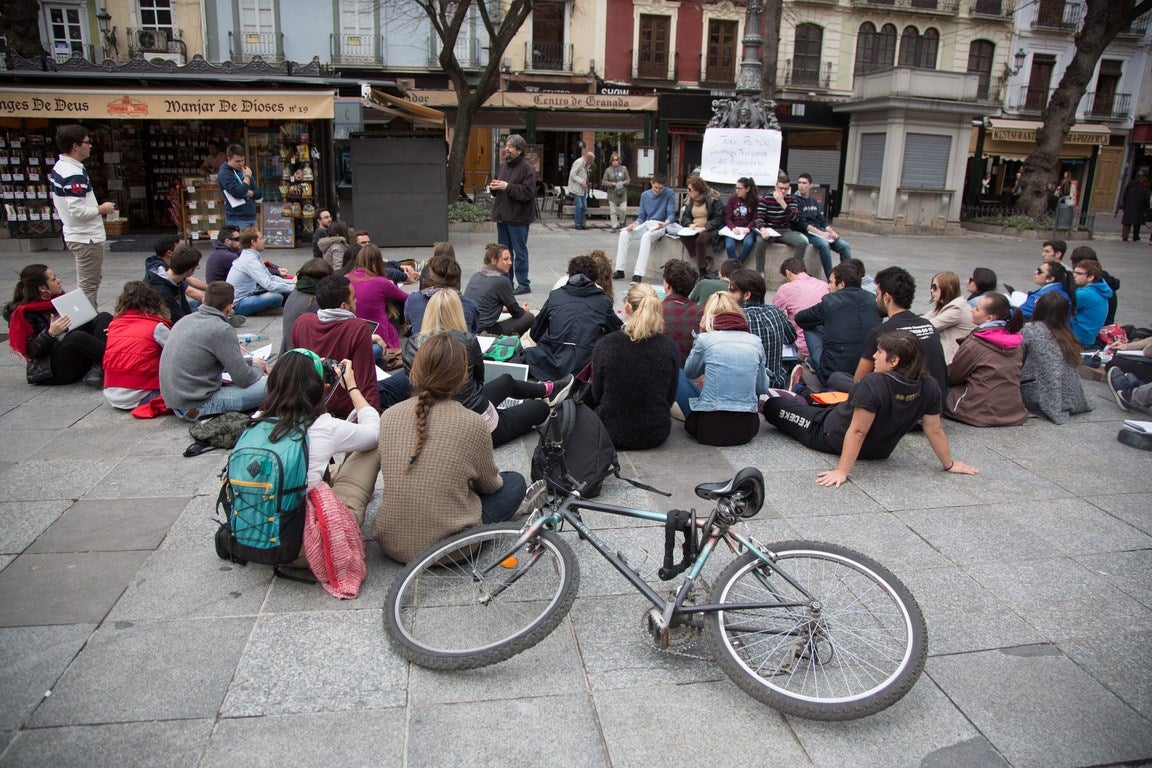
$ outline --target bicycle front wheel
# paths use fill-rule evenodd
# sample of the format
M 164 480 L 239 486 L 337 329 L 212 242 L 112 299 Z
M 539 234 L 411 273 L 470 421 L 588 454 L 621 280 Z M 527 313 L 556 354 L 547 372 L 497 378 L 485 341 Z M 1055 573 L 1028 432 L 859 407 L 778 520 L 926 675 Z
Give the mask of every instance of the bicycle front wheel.
M 578 567 L 570 547 L 551 532 L 542 531 L 513 554 L 509 554 L 522 532 L 518 524 L 497 524 L 470 529 L 443 540 L 417 557 L 401 572 L 394 583 L 385 608 L 384 621 L 396 652 L 412 662 L 431 669 L 458 670 L 477 668 L 505 660 L 537 644 L 557 626 L 570 609 L 577 594 Z
M 917 682 L 927 655 L 926 625 L 920 608 L 906 587 L 882 565 L 848 548 L 819 542 L 791 541 L 775 545 L 777 574 L 753 553 L 746 553 L 722 571 L 711 601 L 728 607 L 709 616 L 709 639 L 717 662 L 736 684 L 757 699 L 785 713 L 818 720 L 848 720 L 877 713 L 899 700 Z M 810 599 L 789 583 L 788 578 L 805 589 Z

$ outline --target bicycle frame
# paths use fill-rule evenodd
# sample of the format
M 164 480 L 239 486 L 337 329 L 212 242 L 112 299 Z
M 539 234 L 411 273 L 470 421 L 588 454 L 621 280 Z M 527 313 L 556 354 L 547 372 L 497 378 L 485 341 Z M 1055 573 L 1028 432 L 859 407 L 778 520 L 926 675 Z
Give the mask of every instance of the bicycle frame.
M 707 534 L 705 541 L 672 600 L 667 600 L 648 584 L 620 553 L 616 552 L 583 522 L 579 511 L 593 511 L 663 524 L 668 520 L 668 514 L 589 501 L 573 494 L 567 496 L 554 510 L 542 513 L 530 521 L 509 551 L 486 569 L 484 574 L 518 552 L 543 529 L 558 530 L 565 524 L 570 525 L 639 592 L 661 612 L 664 627 L 668 627 L 673 617 L 688 615 L 693 624 L 699 620 L 692 614 L 706 614 L 730 609 L 779 608 L 808 608 L 812 603 L 812 596 L 786 573 L 776 567 L 773 553 L 764 551 L 750 538 L 719 523 L 714 512 L 705 520 L 696 522 L 696 527 Z M 711 555 L 722 539 L 734 553 L 744 550 L 754 553 L 769 569 L 787 582 L 806 598 L 806 602 L 734 603 L 694 605 L 684 606 L 684 602 Z M 492 590 L 491 598 L 495 596 L 519 577 L 512 577 L 500 588 Z M 772 586 L 765 582 L 765 587 L 774 592 Z

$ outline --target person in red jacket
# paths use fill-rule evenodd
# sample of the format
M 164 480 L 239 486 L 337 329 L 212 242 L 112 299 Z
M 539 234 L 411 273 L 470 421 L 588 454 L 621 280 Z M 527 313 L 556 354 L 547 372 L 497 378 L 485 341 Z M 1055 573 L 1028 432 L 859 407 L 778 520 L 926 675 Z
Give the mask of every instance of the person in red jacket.
M 104 395 L 109 404 L 118 409 L 131 410 L 158 397 L 160 393 L 159 372 L 161 351 L 167 340 L 172 323 L 163 299 L 144 281 L 131 281 L 126 283 L 115 305 L 115 317 L 109 325 L 103 361 L 104 373 Z

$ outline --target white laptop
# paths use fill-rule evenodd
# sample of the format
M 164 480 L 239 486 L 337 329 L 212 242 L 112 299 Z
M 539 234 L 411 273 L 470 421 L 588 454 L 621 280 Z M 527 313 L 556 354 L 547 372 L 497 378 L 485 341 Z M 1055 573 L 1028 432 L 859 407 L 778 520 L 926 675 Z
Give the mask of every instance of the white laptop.
M 485 359 L 484 364 L 485 369 L 484 374 L 484 381 L 487 383 L 504 374 L 510 374 L 513 379 L 520 381 L 528 381 L 528 376 L 529 366 L 524 364 L 492 361 Z
M 75 328 L 88 323 L 96 317 L 97 312 L 81 289 L 76 289 L 51 300 L 59 316 L 68 316 L 70 320 L 70 327 Z

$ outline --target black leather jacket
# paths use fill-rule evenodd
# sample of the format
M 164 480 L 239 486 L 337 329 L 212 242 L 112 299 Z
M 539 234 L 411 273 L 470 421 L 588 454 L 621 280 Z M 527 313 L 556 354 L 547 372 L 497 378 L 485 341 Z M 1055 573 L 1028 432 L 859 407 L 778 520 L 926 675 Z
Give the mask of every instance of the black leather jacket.
M 484 376 L 484 365 L 479 343 L 473 334 L 453 330 L 449 330 L 448 334 L 464 343 L 468 351 L 468 376 L 464 384 L 454 398 L 471 411 L 483 414 L 487 409 L 488 401 L 483 392 Z M 421 345 L 434 334 L 423 333 L 406 339 L 402 351 L 402 361 L 406 373 L 410 373 L 414 358 Z

